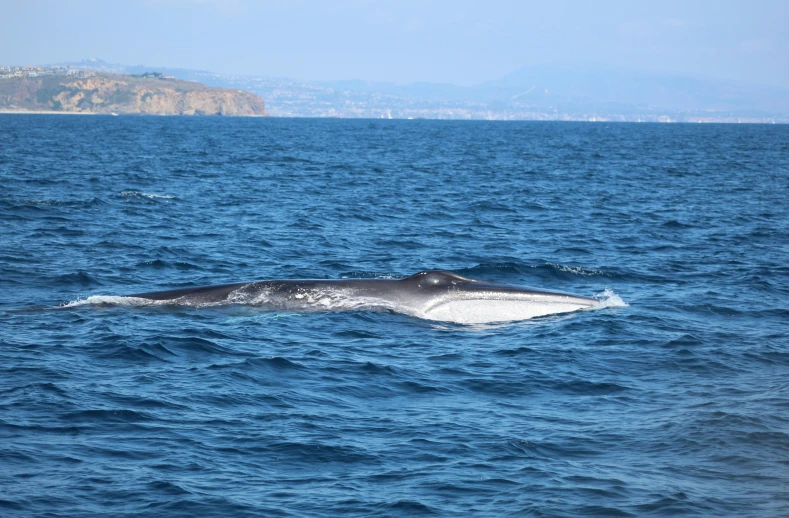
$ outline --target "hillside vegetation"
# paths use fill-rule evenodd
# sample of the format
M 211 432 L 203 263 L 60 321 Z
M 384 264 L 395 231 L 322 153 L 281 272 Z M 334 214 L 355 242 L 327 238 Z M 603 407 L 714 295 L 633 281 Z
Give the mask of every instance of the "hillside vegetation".
M 82 113 L 100 113 L 170 115 L 203 115 L 260 116 L 267 115 L 263 99 L 258 96 L 241 90 L 209 87 L 200 83 L 155 77 L 137 77 L 128 75 L 99 74 L 88 78 L 50 77 L 29 77 L 0 79 L 0 111 L 48 111 Z

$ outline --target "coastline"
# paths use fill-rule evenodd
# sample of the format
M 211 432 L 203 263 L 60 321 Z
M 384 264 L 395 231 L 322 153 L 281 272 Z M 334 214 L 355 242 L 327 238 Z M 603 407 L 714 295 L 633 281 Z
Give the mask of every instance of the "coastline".
M 488 122 L 574 122 L 632 124 L 718 124 L 778 125 L 789 124 L 789 120 L 770 121 L 762 120 L 756 120 L 736 121 L 727 119 L 719 120 L 689 120 L 665 122 L 653 121 L 594 121 L 579 118 L 577 119 L 509 119 L 505 120 L 493 119 Z M 110 113 L 40 110 L 24 110 L 20 109 L 12 110 L 0 109 L 0 115 L 7 114 L 63 115 L 112 116 Z M 255 115 L 222 115 L 221 117 L 268 118 L 327 119 L 334 119 L 383 120 L 376 117 L 340 117 L 318 116 L 314 117 L 285 115 Z M 132 116 L 179 117 L 220 117 L 216 115 L 201 115 L 134 113 L 120 113 L 116 115 Z M 439 119 L 425 118 L 419 120 L 452 121 L 483 121 L 487 119 Z M 396 117 L 390 120 L 413 120 L 404 118 Z
M 0 109 L 0 115 L 5 114 L 31 114 L 54 115 L 102 115 L 98 113 L 88 112 L 80 112 L 58 111 L 50 110 L 52 111 L 38 110 L 8 110 Z
M 84 112 L 62 111 L 30 110 L 6 110 L 0 109 L 0 115 L 7 114 L 26 114 L 49 115 L 68 115 L 113 116 L 113 113 Z M 251 115 L 195 115 L 173 114 L 160 114 L 138 113 L 119 113 L 115 115 L 133 116 L 176 117 L 233 117 L 256 118 L 269 118 L 269 115 L 261 115 L 257 114 Z

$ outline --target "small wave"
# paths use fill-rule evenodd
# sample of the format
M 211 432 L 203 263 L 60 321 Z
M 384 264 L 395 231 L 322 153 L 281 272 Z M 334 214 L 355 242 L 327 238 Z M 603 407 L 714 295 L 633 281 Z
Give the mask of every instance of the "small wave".
M 143 198 L 154 199 L 174 199 L 177 197 L 173 195 L 150 193 L 145 193 L 137 191 L 124 191 L 120 193 L 121 197 Z
M 690 224 L 682 222 L 675 220 L 669 220 L 671 221 L 664 222 L 661 226 L 665 228 L 687 229 L 694 228 L 694 226 Z
M 611 307 L 627 307 L 629 306 L 623 299 L 613 292 L 613 290 L 606 288 L 603 292 L 594 296 L 598 300 L 598 304 L 593 309 L 601 309 Z
M 134 306 L 145 306 L 160 305 L 169 301 L 158 301 L 136 297 L 95 295 L 86 298 L 68 302 L 60 305 L 61 308 L 70 308 L 89 305 L 111 305 Z
M 102 285 L 99 281 L 84 271 L 77 271 L 77 272 L 60 275 L 54 279 L 58 284 L 65 285 L 76 285 L 83 286 Z
M 601 276 L 606 276 L 607 274 L 603 271 L 591 268 L 587 268 L 578 266 L 570 266 L 557 264 L 547 263 L 547 265 L 558 271 L 563 272 L 569 273 L 577 275 L 592 276 L 600 275 Z
M 103 201 L 95 197 L 89 199 L 79 200 L 65 200 L 43 199 L 34 199 L 12 198 L 7 197 L 5 198 L 0 198 L 0 202 L 3 202 L 19 206 L 61 206 L 65 207 L 80 206 L 88 206 L 99 203 L 104 203 Z
M 404 278 L 404 276 L 399 274 L 393 273 L 373 271 L 364 271 L 361 270 L 357 271 L 353 271 L 341 273 L 339 277 L 342 279 L 357 279 L 361 278 L 370 279 L 377 279 L 398 280 Z
M 265 323 L 269 321 L 285 318 L 302 317 L 303 315 L 297 312 L 275 312 L 268 312 L 249 316 L 231 317 L 225 320 L 225 324 L 236 324 L 259 323 Z
M 40 205 L 47 206 L 56 205 L 59 203 L 51 200 L 29 199 L 3 198 L 0 201 L 1 201 L 18 205 Z

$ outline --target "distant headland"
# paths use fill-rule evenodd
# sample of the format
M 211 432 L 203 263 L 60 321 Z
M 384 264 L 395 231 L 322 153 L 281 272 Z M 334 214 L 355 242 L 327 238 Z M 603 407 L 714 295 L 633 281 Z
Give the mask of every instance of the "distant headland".
M 114 74 L 61 67 L 0 67 L 0 112 L 35 113 L 124 114 L 149 115 L 214 115 L 237 116 L 266 116 L 265 103 L 261 97 L 243 90 L 211 87 L 200 83 L 180 80 L 170 75 L 154 72 L 138 74 Z

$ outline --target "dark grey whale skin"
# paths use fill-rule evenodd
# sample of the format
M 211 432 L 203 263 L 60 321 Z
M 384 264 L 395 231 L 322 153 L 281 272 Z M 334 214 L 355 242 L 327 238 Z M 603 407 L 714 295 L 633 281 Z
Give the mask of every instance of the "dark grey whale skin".
M 375 299 L 394 304 L 425 307 L 436 300 L 515 299 L 530 299 L 539 300 L 543 298 L 556 299 L 591 307 L 597 300 L 558 292 L 547 291 L 467 278 L 448 271 L 432 270 L 421 272 L 399 280 L 377 279 L 305 280 L 271 280 L 188 288 L 132 294 L 126 296 L 159 301 L 173 301 L 185 303 L 216 303 L 228 300 L 229 296 L 252 296 L 265 292 L 276 296 L 287 297 L 291 302 L 300 303 L 292 296 L 312 292 L 317 293 L 333 290 L 341 291 L 345 296 Z

